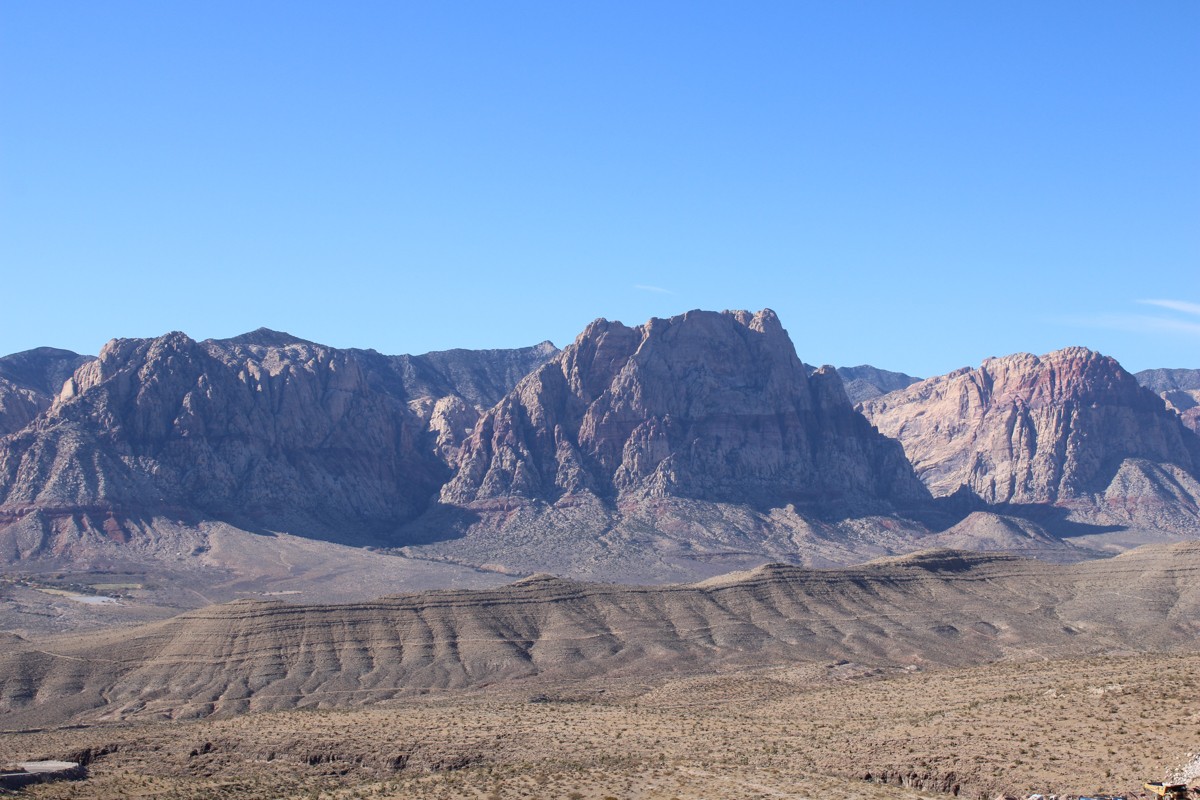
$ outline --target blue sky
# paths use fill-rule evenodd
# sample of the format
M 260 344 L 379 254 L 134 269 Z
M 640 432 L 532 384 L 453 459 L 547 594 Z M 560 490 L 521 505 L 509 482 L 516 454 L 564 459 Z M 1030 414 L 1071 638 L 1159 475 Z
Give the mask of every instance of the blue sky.
M 202 339 L 268 326 L 337 346 L 362 346 L 393 353 L 567 342 L 596 316 L 634 323 L 695 308 L 775 308 L 806 361 L 937 374 L 996 355 L 1082 344 L 1116 356 L 1129 368 L 1200 365 L 1200 4 L 1193 2 L 800 2 L 770 3 L 28 2 L 0 0 L 0 353 L 48 344 L 93 353 L 110 337 L 156 335 L 176 328 Z

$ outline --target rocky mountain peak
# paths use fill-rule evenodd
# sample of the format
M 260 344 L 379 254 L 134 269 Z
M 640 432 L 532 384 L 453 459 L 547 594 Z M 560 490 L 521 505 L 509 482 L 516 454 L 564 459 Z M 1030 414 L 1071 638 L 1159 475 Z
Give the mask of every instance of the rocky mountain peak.
M 1141 385 L 1159 393 L 1172 390 L 1184 390 L 1191 391 L 1200 390 L 1200 369 L 1186 368 L 1162 368 L 1139 371 L 1135 376 Z
M 300 344 L 313 345 L 313 342 L 292 335 L 286 332 L 273 330 L 265 327 L 261 327 L 255 330 L 233 337 L 215 341 L 220 344 L 227 345 L 252 345 L 266 347 L 286 347 L 290 345 Z
M 965 486 L 985 501 L 1000 503 L 1065 502 L 1103 491 L 1127 459 L 1174 465 L 1193 475 L 1200 462 L 1200 449 L 1194 436 L 1183 428 L 1158 397 L 1143 388 L 1114 359 L 1084 348 L 1070 347 L 1040 357 L 1025 353 L 985 360 L 979 368 L 967 368 L 927 380 L 862 404 L 861 409 L 883 434 L 899 439 L 919 475 L 936 495 L 950 495 Z
M 855 367 L 839 367 L 837 371 L 845 386 L 848 395 L 853 403 L 857 404 L 909 386 L 921 379 L 902 373 L 884 370 L 868 365 L 860 365 Z
M 441 492 L 445 502 L 478 502 L 513 496 L 552 501 L 580 492 L 630 499 L 670 496 L 752 503 L 878 502 L 891 497 L 914 497 L 921 491 L 895 445 L 878 436 L 852 408 L 832 367 L 809 378 L 776 314 L 766 311 L 693 312 L 632 327 L 602 319 L 592 322 L 568 348 L 526 378 L 479 422 L 464 446 L 456 477 Z
M 424 507 L 444 477 L 444 469 L 424 445 L 422 425 L 400 398 L 372 390 L 360 364 L 348 352 L 296 340 L 282 346 L 230 341 L 197 341 L 178 331 L 151 339 L 114 339 L 104 346 L 98 358 L 78 368 L 52 407 L 34 424 L 10 438 L 0 450 L 0 504 L 11 507 L 137 509 L 143 514 L 181 508 L 219 519 L 229 518 L 301 531 L 324 531 L 339 525 L 352 537 L 354 532 L 411 518 Z

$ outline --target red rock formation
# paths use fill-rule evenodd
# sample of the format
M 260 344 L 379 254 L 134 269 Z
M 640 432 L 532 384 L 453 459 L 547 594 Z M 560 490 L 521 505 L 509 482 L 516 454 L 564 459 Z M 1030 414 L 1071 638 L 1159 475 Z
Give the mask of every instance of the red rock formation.
M 1186 430 L 1155 394 L 1145 389 L 1113 359 L 1082 348 L 1068 348 L 1040 357 L 1024 354 L 986 360 L 977 370 L 968 368 L 927 380 L 862 404 L 861 409 L 883 434 L 899 439 L 918 474 L 935 495 L 950 495 L 964 486 L 989 503 L 1069 503 L 1109 491 L 1120 473 L 1153 471 L 1169 483 L 1180 484 L 1181 498 L 1191 494 L 1200 460 L 1200 440 Z

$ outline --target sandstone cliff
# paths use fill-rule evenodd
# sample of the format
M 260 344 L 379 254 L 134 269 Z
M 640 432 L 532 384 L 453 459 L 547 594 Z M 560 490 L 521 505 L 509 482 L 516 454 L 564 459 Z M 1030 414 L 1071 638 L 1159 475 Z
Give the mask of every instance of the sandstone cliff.
M 918 474 L 935 495 L 950 495 L 964 487 L 988 503 L 1050 503 L 1066 505 L 1089 499 L 1115 513 L 1115 519 L 1146 522 L 1169 503 L 1194 523 L 1200 486 L 1195 479 L 1200 462 L 1200 442 L 1164 405 L 1112 359 L 1082 348 L 1068 348 L 1040 357 L 1024 354 L 986 360 L 981 366 L 930 379 L 861 405 L 862 412 L 885 434 L 899 439 Z
M 383 356 L 372 350 L 353 350 L 354 357 L 363 365 L 372 386 L 390 395 L 404 398 L 409 407 L 424 423 L 429 432 L 432 449 L 445 464 L 452 464 L 457 460 L 459 448 L 484 410 L 494 405 L 516 386 L 519 381 L 559 352 L 552 343 L 546 341 L 534 346 L 514 349 L 468 350 L 460 349 L 415 355 Z
M 360 365 L 348 353 L 297 340 L 272 345 L 234 340 L 197 343 L 179 332 L 148 340 L 114 340 L 104 347 L 98 359 L 79 368 L 46 414 L 0 446 L 0 503 L 5 509 L 90 510 L 101 515 L 144 514 L 164 511 L 238 520 L 275 529 L 368 528 L 411 517 L 422 510 L 442 479 L 436 460 L 421 447 L 422 427 L 401 400 L 371 390 Z
M 585 493 L 607 498 L 687 497 L 718 502 L 860 508 L 919 500 L 925 494 L 896 444 L 878 435 L 852 407 L 833 368 L 822 368 L 809 376 L 774 312 L 694 312 L 633 327 L 601 319 L 591 324 L 574 343 L 530 375 L 480 420 L 463 447 L 456 474 L 441 492 L 443 503 L 465 504 L 516 497 L 549 501 Z

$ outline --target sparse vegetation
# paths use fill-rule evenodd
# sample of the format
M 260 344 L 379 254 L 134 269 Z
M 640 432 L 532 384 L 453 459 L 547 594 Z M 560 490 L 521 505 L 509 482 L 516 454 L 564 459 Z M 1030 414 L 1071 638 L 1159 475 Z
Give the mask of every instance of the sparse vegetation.
M 607 680 L 583 700 L 579 685 L 542 687 L 545 697 L 571 697 L 570 702 L 540 700 L 511 684 L 357 710 L 288 711 L 191 722 L 140 723 L 0 736 L 0 762 L 44 755 L 90 759 L 91 778 L 83 783 L 45 785 L 28 791 L 29 798 L 135 797 L 180 800 L 217 796 L 367 800 L 467 798 L 602 800 L 798 797 L 912 798 L 942 791 L 987 798 L 996 794 L 1124 792 L 1183 767 L 1200 747 L 1195 724 L 1163 726 L 1159 722 L 1200 706 L 1200 655 L 1142 655 L 983 666 L 915 673 L 861 670 L 853 677 L 832 678 L 826 665 L 805 665 L 650 682 Z M 1108 712 L 1114 704 L 1124 725 L 1115 725 Z

